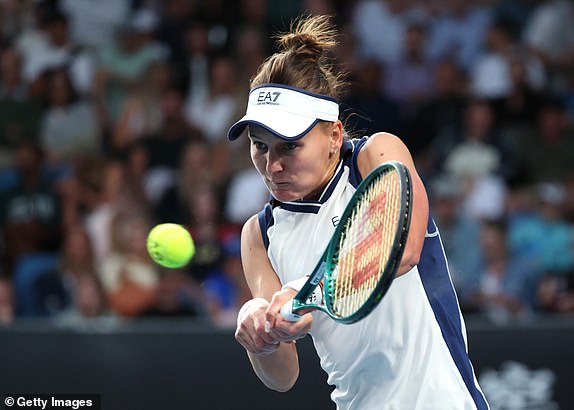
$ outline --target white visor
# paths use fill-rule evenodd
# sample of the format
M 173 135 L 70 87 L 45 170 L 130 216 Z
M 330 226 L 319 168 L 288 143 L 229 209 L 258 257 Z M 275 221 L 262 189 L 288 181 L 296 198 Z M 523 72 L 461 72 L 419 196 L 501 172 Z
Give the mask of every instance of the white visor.
M 276 84 L 264 84 L 254 88 L 250 91 L 246 115 L 233 125 L 228 132 L 228 140 L 235 140 L 242 134 L 247 125 L 254 124 L 264 128 L 278 137 L 285 140 L 295 140 L 303 136 L 321 120 L 328 121 L 337 121 L 339 114 L 339 107 L 336 99 L 297 88 Z

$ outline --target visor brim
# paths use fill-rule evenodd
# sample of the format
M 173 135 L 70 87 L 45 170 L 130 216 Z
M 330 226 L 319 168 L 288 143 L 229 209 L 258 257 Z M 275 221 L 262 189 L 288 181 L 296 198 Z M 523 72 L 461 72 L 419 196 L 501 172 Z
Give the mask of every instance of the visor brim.
M 320 120 L 314 118 L 306 117 L 296 114 L 275 111 L 266 116 L 268 118 L 252 118 L 246 115 L 230 127 L 227 137 L 231 141 L 240 137 L 248 125 L 256 125 L 268 131 L 277 137 L 284 140 L 289 141 L 297 140 L 309 132 Z

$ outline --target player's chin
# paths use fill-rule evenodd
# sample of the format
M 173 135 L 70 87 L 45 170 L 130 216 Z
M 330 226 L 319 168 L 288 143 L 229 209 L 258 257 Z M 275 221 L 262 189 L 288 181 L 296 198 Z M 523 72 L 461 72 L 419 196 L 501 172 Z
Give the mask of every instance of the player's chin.
M 273 188 L 275 189 L 271 189 L 271 193 L 275 199 L 276 199 L 282 202 L 287 202 L 294 201 L 301 198 L 302 197 L 301 193 L 287 189 L 277 188 Z

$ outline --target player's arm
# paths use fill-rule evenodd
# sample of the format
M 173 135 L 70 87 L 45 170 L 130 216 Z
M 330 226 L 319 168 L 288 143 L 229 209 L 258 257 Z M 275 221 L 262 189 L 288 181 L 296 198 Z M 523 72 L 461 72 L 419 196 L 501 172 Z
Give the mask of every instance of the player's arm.
M 409 168 L 412 181 L 413 195 L 413 202 L 410 228 L 406 246 L 397 275 L 403 274 L 407 272 L 418 263 L 424 242 L 428 220 L 429 208 L 426 190 L 417 172 L 411 155 L 408 149 L 402 141 L 397 137 L 388 133 L 377 133 L 370 137 L 358 155 L 358 164 L 360 172 L 363 177 L 367 175 L 370 171 L 382 163 L 392 160 L 399 161 Z
M 281 289 L 281 284 L 269 261 L 262 238 L 257 217 L 256 215 L 247 221 L 242 231 L 241 248 L 243 266 L 247 283 L 254 298 L 254 303 L 247 302 L 251 305 L 241 313 L 238 319 L 238 324 L 235 336 L 239 343 L 243 345 L 247 351 L 252 366 L 257 375 L 266 386 L 277 391 L 287 391 L 293 386 L 298 377 L 299 371 L 297 351 L 294 343 L 287 343 L 279 342 L 274 338 L 274 334 L 266 332 L 265 325 L 267 308 L 275 293 Z

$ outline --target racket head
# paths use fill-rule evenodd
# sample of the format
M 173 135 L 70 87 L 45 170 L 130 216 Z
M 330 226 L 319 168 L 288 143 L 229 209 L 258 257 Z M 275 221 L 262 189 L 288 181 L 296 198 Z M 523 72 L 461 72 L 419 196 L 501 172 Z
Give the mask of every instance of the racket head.
M 388 290 L 396 274 L 405 248 L 410 224 L 412 201 L 412 184 L 408 168 L 398 161 L 389 161 L 379 166 L 369 173 L 357 188 L 343 214 L 327 250 L 324 283 L 324 310 L 335 320 L 347 324 L 354 323 L 362 319 L 374 309 Z

